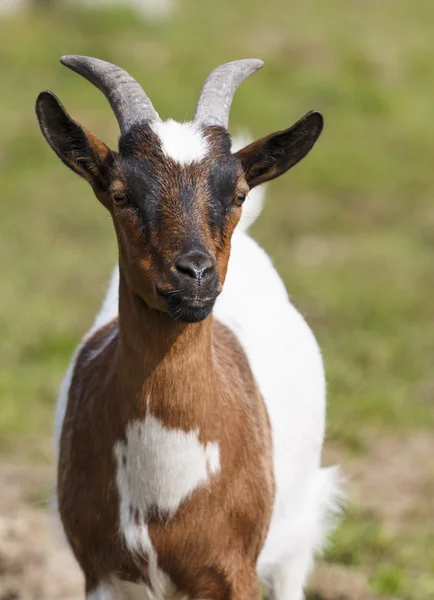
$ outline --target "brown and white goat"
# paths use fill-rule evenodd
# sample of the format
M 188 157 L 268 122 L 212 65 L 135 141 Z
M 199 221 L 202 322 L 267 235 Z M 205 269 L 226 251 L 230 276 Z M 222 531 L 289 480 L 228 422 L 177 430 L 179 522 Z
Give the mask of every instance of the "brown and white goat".
M 251 303 L 254 309 L 262 292 L 230 286 L 243 302 L 238 318 L 235 297 L 228 317 L 216 318 L 212 312 L 227 275 L 232 236 L 241 214 L 242 205 L 250 189 L 287 171 L 309 151 L 322 130 L 322 115 L 311 112 L 290 128 L 263 138 L 232 154 L 227 124 L 229 110 L 236 87 L 263 64 L 259 60 L 241 60 L 221 66 L 209 76 L 203 88 L 192 123 L 162 122 L 145 93 L 133 78 L 115 65 L 87 57 L 65 56 L 61 62 L 90 80 L 107 96 L 120 125 L 119 153 L 113 152 L 92 133 L 70 117 L 53 93 L 42 92 L 37 101 L 37 114 L 44 137 L 64 163 L 87 180 L 113 220 L 119 248 L 119 314 L 103 321 L 88 334 L 74 359 L 64 387 L 59 427 L 58 506 L 66 536 L 85 576 L 87 597 L 94 600 L 185 597 L 194 599 L 259 598 L 259 576 L 271 586 L 277 599 L 298 600 L 333 494 L 333 475 L 318 468 L 323 432 L 324 398 L 322 364 L 316 346 L 302 324 L 286 317 L 288 301 L 283 298 L 279 333 L 303 339 L 297 351 L 310 373 L 296 385 L 279 380 L 282 344 L 276 339 L 271 347 L 262 326 L 249 325 L 247 335 L 259 335 L 268 359 L 259 363 L 242 331 Z M 298 385 L 306 397 L 304 410 L 315 414 L 301 418 L 288 404 Z M 269 404 L 266 380 L 277 379 L 280 385 L 277 404 Z M 254 268 L 261 269 L 265 258 L 253 247 Z M 270 288 L 282 296 L 281 283 L 273 274 Z M 311 400 L 308 377 L 320 383 Z M 294 440 L 309 438 L 310 450 Z M 284 416 L 276 413 L 276 406 L 284 406 Z M 249 250 L 244 241 L 240 256 Z M 262 311 L 275 310 L 263 304 Z

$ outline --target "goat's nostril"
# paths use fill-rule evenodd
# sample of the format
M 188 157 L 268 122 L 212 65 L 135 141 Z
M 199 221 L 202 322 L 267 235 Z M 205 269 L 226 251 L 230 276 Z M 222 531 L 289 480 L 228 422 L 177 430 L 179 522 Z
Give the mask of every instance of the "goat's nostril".
M 214 270 L 214 262 L 211 256 L 202 252 L 194 251 L 196 252 L 191 252 L 180 255 L 174 262 L 177 271 L 199 281 L 206 277 L 210 273 Z

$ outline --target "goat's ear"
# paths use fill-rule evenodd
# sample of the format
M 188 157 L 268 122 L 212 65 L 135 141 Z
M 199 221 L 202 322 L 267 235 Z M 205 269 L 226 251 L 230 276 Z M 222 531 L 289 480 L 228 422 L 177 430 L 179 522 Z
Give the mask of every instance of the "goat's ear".
M 235 154 L 241 161 L 245 174 L 246 180 L 250 188 L 280 176 L 292 167 L 308 154 L 318 138 L 323 128 L 323 117 L 319 112 L 313 111 L 308 113 L 288 129 L 270 135 L 254 142 L 239 151 Z
M 102 191 L 108 187 L 110 183 L 109 179 L 110 167 L 113 162 L 114 153 L 92 133 L 80 124 L 71 118 L 55 95 L 50 92 L 46 91 L 39 94 L 36 104 L 36 114 L 43 134 L 48 143 L 61 160 L 70 168 L 89 182 L 96 191 Z

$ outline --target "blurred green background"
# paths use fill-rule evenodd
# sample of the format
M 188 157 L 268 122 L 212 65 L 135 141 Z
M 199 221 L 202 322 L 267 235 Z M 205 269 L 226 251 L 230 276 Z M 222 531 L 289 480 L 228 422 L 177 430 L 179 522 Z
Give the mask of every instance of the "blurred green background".
M 0 459 L 3 463 L 52 461 L 50 441 L 56 391 L 75 345 L 90 324 L 102 298 L 117 253 L 110 220 L 85 183 L 62 166 L 40 135 L 33 109 L 37 94 L 45 88 L 54 91 L 73 115 L 114 147 L 118 136 L 116 121 L 100 91 L 59 64 L 58 59 L 64 53 L 90 54 L 117 63 L 139 79 L 163 118 L 190 119 L 204 78 L 217 65 L 236 58 L 253 57 L 263 58 L 266 67 L 237 91 L 231 115 L 231 132 L 246 128 L 257 137 L 288 126 L 311 108 L 323 111 L 326 130 L 311 155 L 286 176 L 269 185 L 265 209 L 251 231 L 271 255 L 297 307 L 302 311 L 320 341 L 327 369 L 329 408 L 325 463 L 340 462 L 348 480 L 350 500 L 342 526 L 333 537 L 311 584 L 311 599 L 398 598 L 416 600 L 434 599 L 434 302 L 434 60 L 433 56 L 434 4 L 431 0 L 298 1 L 222 0 L 214 4 L 200 0 L 173 0 L 173 11 L 158 19 L 140 15 L 129 6 L 90 7 L 72 3 L 48 2 L 0 18 L 0 180 L 1 184 L 0 265 Z

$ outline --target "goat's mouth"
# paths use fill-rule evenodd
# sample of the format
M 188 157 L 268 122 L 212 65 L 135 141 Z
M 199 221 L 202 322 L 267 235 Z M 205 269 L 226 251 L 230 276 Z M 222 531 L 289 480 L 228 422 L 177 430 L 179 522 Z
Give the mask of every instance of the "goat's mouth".
M 166 291 L 157 287 L 156 290 L 158 295 L 164 300 L 167 312 L 172 319 L 182 322 L 189 323 L 193 323 L 198 322 L 208 317 L 212 310 L 218 295 L 218 292 L 212 296 L 204 296 L 200 295 L 192 296 L 185 295 L 180 292 L 172 290 Z

